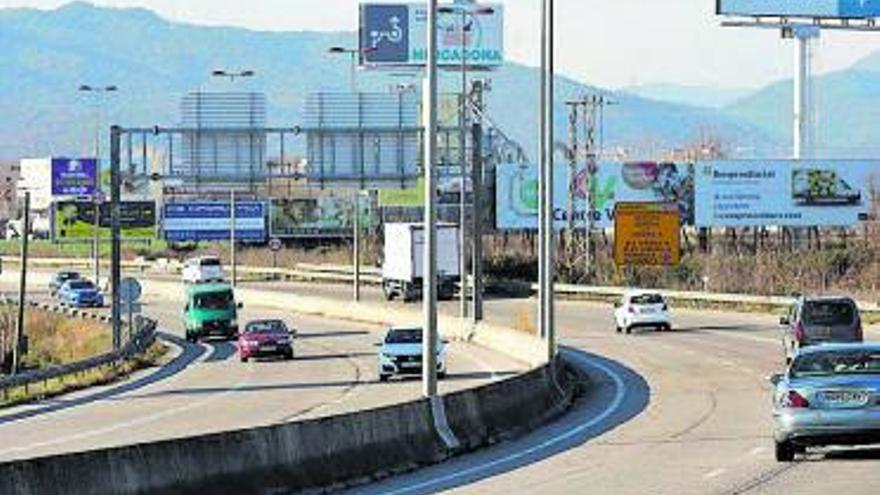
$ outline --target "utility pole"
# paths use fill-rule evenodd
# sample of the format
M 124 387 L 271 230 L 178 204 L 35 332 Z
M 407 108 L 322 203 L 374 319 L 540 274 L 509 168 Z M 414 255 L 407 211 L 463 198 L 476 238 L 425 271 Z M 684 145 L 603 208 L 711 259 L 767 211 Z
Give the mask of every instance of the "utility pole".
M 112 323 L 113 349 L 118 351 L 121 347 L 121 295 L 119 289 L 121 277 L 121 242 L 120 227 L 121 209 L 120 204 L 121 200 L 120 153 L 121 148 L 120 144 L 122 129 L 114 125 L 111 129 L 111 144 L 110 149 L 111 159 L 110 163 L 111 181 L 110 204 L 111 250 Z
M 14 375 L 18 373 L 21 361 L 21 355 L 24 351 L 25 331 L 25 315 L 27 279 L 28 253 L 30 230 L 30 192 L 25 190 L 24 201 L 24 207 L 21 252 L 21 266 L 19 286 L 19 300 L 13 352 L 13 358 L 11 372 Z
M 482 146 L 483 128 L 482 123 L 484 82 L 478 80 L 473 83 L 473 104 L 475 109 L 472 127 L 472 192 L 473 196 L 472 225 L 472 234 L 473 238 L 472 251 L 473 282 L 472 293 L 472 302 L 473 306 L 472 321 L 475 324 L 483 320 L 484 315 L 483 308 L 483 222 L 485 218 L 483 206 L 483 163 Z
M 355 302 L 359 302 L 361 298 L 360 290 L 361 266 L 361 257 L 360 253 L 361 249 L 360 242 L 361 235 L 360 212 L 360 191 L 355 191 L 353 201 L 354 208 L 353 215 L 353 229 L 354 233 L 353 250 L 354 281 L 353 294 L 353 298 Z
M 423 93 L 425 109 L 425 124 L 424 167 L 425 179 L 424 246 L 423 306 L 424 319 L 423 342 L 423 395 L 432 400 L 437 396 L 436 346 L 438 342 L 437 315 L 437 275 L 436 198 L 435 167 L 437 155 L 437 93 L 438 89 L 437 52 L 438 0 L 428 0 L 427 59 L 427 70 L 426 89 Z

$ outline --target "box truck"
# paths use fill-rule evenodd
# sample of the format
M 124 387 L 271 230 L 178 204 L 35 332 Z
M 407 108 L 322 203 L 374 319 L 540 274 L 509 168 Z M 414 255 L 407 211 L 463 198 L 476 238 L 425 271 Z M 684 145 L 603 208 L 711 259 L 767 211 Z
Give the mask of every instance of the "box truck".
M 382 281 L 384 293 L 387 301 L 399 297 L 406 303 L 420 298 L 423 292 L 424 260 L 424 229 L 422 223 L 386 223 L 384 229 L 384 251 L 382 269 Z M 437 279 L 438 299 L 444 300 L 453 298 L 460 278 L 459 243 L 459 228 L 452 224 L 437 224 Z

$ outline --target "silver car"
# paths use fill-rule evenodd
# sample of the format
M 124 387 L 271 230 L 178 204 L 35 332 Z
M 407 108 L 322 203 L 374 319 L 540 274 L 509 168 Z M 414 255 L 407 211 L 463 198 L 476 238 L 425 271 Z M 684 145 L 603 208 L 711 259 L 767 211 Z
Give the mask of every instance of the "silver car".
M 851 343 L 847 344 L 822 344 L 804 348 L 795 356 L 786 373 L 774 375 L 770 379 L 775 388 L 773 400 L 773 415 L 775 423 L 775 458 L 781 462 L 792 462 L 796 454 L 802 454 L 811 446 L 842 446 L 880 444 L 880 344 Z

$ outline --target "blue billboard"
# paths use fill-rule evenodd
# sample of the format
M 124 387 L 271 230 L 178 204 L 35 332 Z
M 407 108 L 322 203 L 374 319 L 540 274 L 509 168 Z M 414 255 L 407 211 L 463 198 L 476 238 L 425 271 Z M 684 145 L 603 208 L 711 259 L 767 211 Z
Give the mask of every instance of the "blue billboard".
M 361 5 L 362 12 L 361 41 L 362 52 L 366 63 L 402 64 L 409 61 L 409 5 L 372 4 Z
M 95 194 L 97 186 L 97 160 L 93 158 L 78 159 L 62 158 L 52 158 L 51 163 L 51 187 L 53 196 L 91 196 Z
M 230 203 L 214 201 L 171 202 L 164 206 L 162 226 L 165 240 L 173 242 L 208 241 L 230 240 L 231 235 L 230 229 L 231 217 Z M 236 201 L 235 230 L 237 240 L 257 242 L 264 241 L 267 236 L 265 203 L 257 201 Z
M 768 16 L 841 19 L 863 19 L 880 17 L 880 0 L 716 0 L 717 11 L 719 15 L 746 16 Z

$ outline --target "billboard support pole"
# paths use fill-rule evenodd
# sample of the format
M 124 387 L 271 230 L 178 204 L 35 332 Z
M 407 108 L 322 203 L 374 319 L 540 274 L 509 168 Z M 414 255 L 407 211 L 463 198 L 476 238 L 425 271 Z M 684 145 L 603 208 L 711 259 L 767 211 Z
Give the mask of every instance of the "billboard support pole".
M 481 118 L 483 107 L 483 83 L 477 80 L 474 85 L 474 95 L 473 104 L 478 111 L 474 113 L 472 129 L 472 181 L 473 207 L 471 216 L 473 241 L 472 252 L 472 274 L 473 278 L 472 297 L 473 310 L 472 315 L 472 320 L 475 325 L 483 320 L 483 223 L 484 215 L 482 190 L 483 186 L 482 125 Z
M 542 0 L 542 20 L 541 35 L 542 45 L 541 68 L 542 78 L 541 93 L 541 147 L 539 187 L 540 195 L 539 269 L 541 273 L 539 295 L 540 334 L 545 338 L 548 362 L 555 360 L 556 348 L 554 325 L 554 284 L 555 272 L 554 255 L 555 239 L 553 210 L 554 116 L 554 39 L 554 0 Z
M 94 212 L 93 243 L 92 242 L 95 285 L 100 287 L 100 211 L 101 203 L 97 192 L 93 198 Z M 97 181 L 100 185 L 100 176 Z
M 427 70 L 426 89 L 423 93 L 425 126 L 424 165 L 425 180 L 424 245 L 423 310 L 423 396 L 433 400 L 437 395 L 437 363 L 436 348 L 438 343 L 437 316 L 437 250 L 436 227 L 436 196 L 435 167 L 437 155 L 437 97 L 438 85 L 437 54 L 438 0 L 428 0 L 427 59 Z
M 21 266 L 19 286 L 19 296 L 17 318 L 15 333 L 11 371 L 12 375 L 17 374 L 20 366 L 21 359 L 24 349 L 23 343 L 25 334 L 25 329 L 24 325 L 25 319 L 26 292 L 28 253 L 28 247 L 30 232 L 30 191 L 25 191 L 24 200 L 24 208 L 21 251 Z
M 120 148 L 122 129 L 117 126 L 111 126 L 111 159 L 110 163 L 111 169 L 110 213 L 111 241 L 111 266 L 112 314 L 113 346 L 114 350 L 119 350 L 121 346 L 121 315 L 119 283 L 121 278 L 120 199 L 120 182 Z

